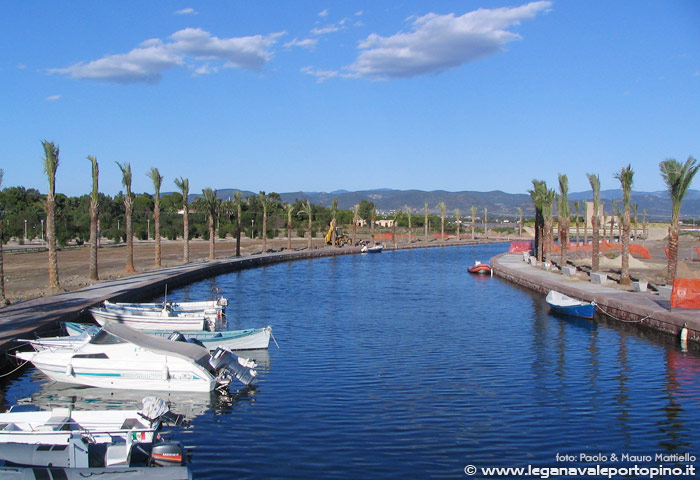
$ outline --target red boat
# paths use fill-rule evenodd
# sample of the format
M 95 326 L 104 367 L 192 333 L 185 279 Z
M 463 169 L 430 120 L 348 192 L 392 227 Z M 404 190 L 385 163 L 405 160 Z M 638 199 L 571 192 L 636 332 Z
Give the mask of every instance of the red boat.
M 481 263 L 480 261 L 476 261 L 474 265 L 468 269 L 468 272 L 474 274 L 490 274 L 491 272 L 491 267 L 487 264 Z

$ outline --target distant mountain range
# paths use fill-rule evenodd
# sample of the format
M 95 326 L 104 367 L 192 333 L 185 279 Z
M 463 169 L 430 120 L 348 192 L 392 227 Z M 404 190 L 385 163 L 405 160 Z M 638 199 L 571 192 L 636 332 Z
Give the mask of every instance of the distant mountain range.
M 481 192 L 471 191 L 451 192 L 439 190 L 434 191 L 379 189 L 356 191 L 339 190 L 331 192 L 295 192 L 279 193 L 284 202 L 293 203 L 297 200 L 308 200 L 312 203 L 329 207 L 333 199 L 337 197 L 339 209 L 350 209 L 362 200 L 373 202 L 379 211 L 387 213 L 409 206 L 414 212 L 424 212 L 426 202 L 431 213 L 439 213 L 438 204 L 443 201 L 451 215 L 459 208 L 462 216 L 469 216 L 471 207 L 476 205 L 481 215 L 486 207 L 490 217 L 518 218 L 518 207 L 522 208 L 525 216 L 534 216 L 534 207 L 529 194 L 512 194 L 499 191 Z M 667 191 L 647 192 L 632 191 L 631 202 L 638 205 L 638 218 L 642 218 L 642 213 L 645 209 L 649 220 L 669 220 L 671 212 L 671 202 Z M 681 218 L 700 218 L 700 190 L 688 190 L 681 209 Z M 610 212 L 612 200 L 616 199 L 620 208 L 622 203 L 622 190 L 601 190 L 601 199 L 604 203 L 606 212 Z M 569 193 L 568 197 L 573 213 L 573 202 L 577 200 L 582 201 L 592 201 L 592 191 Z M 232 198 L 236 189 L 222 189 L 217 191 L 217 197 L 224 199 Z M 254 192 L 242 191 L 243 197 L 256 194 Z

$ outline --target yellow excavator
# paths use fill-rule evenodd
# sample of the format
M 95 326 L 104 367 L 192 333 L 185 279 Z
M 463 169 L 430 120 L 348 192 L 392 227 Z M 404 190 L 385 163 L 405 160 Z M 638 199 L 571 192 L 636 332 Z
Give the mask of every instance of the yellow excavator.
M 335 222 L 331 221 L 329 225 L 329 229 L 325 237 L 325 241 L 327 245 L 333 245 L 341 247 L 346 244 L 350 242 L 350 239 L 343 233 L 341 228 L 335 226 Z

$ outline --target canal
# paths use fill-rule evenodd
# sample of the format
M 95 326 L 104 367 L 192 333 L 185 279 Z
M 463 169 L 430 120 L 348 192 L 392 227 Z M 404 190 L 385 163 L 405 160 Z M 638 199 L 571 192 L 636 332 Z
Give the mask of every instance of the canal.
M 698 462 L 669 462 L 669 455 L 700 455 L 700 357 L 682 351 L 669 337 L 641 334 L 637 330 L 551 315 L 542 297 L 498 279 L 469 275 L 466 268 L 477 260 L 485 261 L 507 249 L 507 244 L 407 250 L 298 261 L 221 275 L 168 293 L 173 300 L 206 298 L 214 285 L 228 296 L 227 329 L 272 326 L 279 349 L 271 342 L 269 352 L 256 352 L 260 380 L 256 388 L 233 391 L 228 395 L 165 394 L 175 411 L 189 416 L 190 426 L 170 430 L 174 437 L 193 447 L 192 468 L 195 479 L 371 479 L 488 478 L 483 473 L 465 474 L 466 466 L 542 468 L 582 467 L 675 466 Z M 145 394 L 63 386 L 51 383 L 32 368 L 2 386 L 6 406 L 29 401 L 43 406 L 68 403 L 84 408 L 134 406 Z

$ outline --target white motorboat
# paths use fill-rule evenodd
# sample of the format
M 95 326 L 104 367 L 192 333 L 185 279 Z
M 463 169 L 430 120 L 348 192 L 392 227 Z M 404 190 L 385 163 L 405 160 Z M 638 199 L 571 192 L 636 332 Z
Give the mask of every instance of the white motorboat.
M 132 312 L 141 312 L 160 313 L 163 309 L 176 314 L 183 313 L 194 313 L 203 314 L 207 316 L 215 316 L 219 318 L 223 317 L 224 307 L 218 304 L 216 300 L 209 301 L 187 302 L 176 302 L 168 301 L 161 303 L 131 303 L 111 302 L 106 300 L 103 304 L 105 309 L 110 310 L 122 310 Z
M 145 397 L 141 410 L 73 410 L 69 408 L 54 408 L 50 410 L 28 410 L 26 406 L 15 407 L 0 415 L 0 472 L 3 478 L 40 478 L 29 476 L 19 476 L 19 473 L 41 470 L 35 467 L 51 467 L 53 476 L 45 478 L 80 478 L 80 473 L 86 476 L 105 475 L 109 478 L 134 478 L 125 475 L 129 470 L 141 470 L 141 477 L 146 476 L 145 469 L 152 465 L 174 467 L 167 479 L 192 478 L 185 464 L 186 457 L 181 443 L 165 441 L 157 433 L 164 421 L 181 422 L 181 417 L 170 413 L 164 401 L 157 397 Z M 14 472 L 16 476 L 7 476 Z
M 55 381 L 106 388 L 160 391 L 209 391 L 229 384 L 234 376 L 245 385 L 253 384 L 257 374 L 254 363 L 238 357 L 228 350 L 219 348 L 212 354 L 204 347 L 186 342 L 175 342 L 149 335 L 119 323 L 107 323 L 94 337 L 78 348 L 58 348 L 16 353 L 17 358 L 31 362 L 46 375 Z
M 216 311 L 212 314 L 201 312 L 174 312 L 164 308 L 157 311 L 143 310 L 132 310 L 97 308 L 90 308 L 89 311 L 97 323 L 103 326 L 109 322 L 126 324 L 134 328 L 142 330 L 180 330 L 185 331 L 200 330 L 214 330 L 218 317 Z
M 231 350 L 247 350 L 268 349 L 271 336 L 273 339 L 271 326 L 260 328 L 214 332 L 206 331 L 191 331 L 181 332 L 170 330 L 144 330 L 142 332 L 177 341 L 192 341 L 199 342 L 211 351 L 221 347 Z M 64 322 L 65 329 L 69 336 L 42 338 L 34 340 L 18 340 L 30 343 L 35 349 L 51 347 L 58 345 L 80 345 L 85 342 L 85 331 L 92 337 L 100 327 L 72 322 Z

